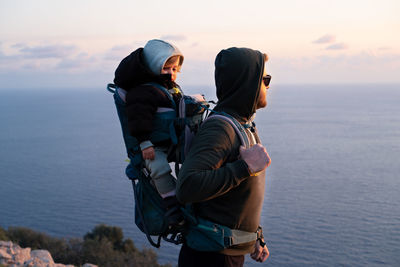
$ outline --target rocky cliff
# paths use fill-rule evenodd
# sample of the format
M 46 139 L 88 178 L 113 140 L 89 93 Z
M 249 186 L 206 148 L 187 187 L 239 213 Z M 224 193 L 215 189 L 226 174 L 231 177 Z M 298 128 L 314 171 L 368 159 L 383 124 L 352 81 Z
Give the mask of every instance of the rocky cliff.
M 10 241 L 0 241 L 0 265 L 14 267 L 74 267 L 74 265 L 67 265 L 54 263 L 54 261 L 50 253 L 46 250 L 31 250 L 31 248 L 22 248 L 18 245 L 15 244 Z M 86 263 L 81 267 L 98 267 L 95 265 Z

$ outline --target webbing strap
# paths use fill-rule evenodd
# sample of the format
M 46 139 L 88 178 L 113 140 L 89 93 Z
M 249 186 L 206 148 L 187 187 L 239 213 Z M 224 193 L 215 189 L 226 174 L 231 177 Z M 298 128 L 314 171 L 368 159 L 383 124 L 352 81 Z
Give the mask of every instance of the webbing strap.
M 263 233 L 262 228 L 260 225 L 257 230 L 257 232 L 250 232 L 234 229 L 230 229 L 231 233 L 231 236 L 225 241 L 229 247 L 230 246 L 245 243 L 251 242 L 263 237 Z
M 258 238 L 258 234 L 234 229 L 231 229 L 232 233 L 232 244 L 230 245 L 235 245 L 243 243 L 254 241 Z

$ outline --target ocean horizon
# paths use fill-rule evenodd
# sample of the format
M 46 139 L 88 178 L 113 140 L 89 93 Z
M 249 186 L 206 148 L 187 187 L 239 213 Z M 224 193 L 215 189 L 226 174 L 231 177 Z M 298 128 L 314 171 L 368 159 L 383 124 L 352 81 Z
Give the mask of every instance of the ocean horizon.
M 271 156 L 272 164 L 267 170 L 265 195 L 261 222 L 271 255 L 263 265 L 278 266 L 400 266 L 400 256 L 400 84 L 349 84 L 345 85 L 273 85 L 268 92 L 268 107 L 257 112 L 255 121 L 262 141 Z M 150 247 L 145 237 L 134 224 L 134 201 L 130 181 L 125 177 L 126 153 L 112 96 L 104 87 L 80 90 L 76 88 L 55 90 L 0 89 L 0 178 L 0 226 L 4 228 L 11 226 L 24 226 L 58 237 L 81 237 L 100 223 L 121 227 L 126 238 L 131 238 L 138 248 Z M 155 249 L 161 263 L 177 264 L 179 247 L 162 241 L 162 248 Z M 204 93 L 207 99 L 216 99 L 212 87 L 191 86 L 183 90 L 187 93 Z M 261 266 L 247 257 L 244 266 Z

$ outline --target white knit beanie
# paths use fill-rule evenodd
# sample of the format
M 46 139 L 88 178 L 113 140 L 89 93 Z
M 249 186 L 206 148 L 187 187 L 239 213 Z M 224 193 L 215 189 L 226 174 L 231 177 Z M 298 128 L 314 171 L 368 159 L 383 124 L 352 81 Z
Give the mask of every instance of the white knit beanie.
M 150 69 L 152 73 L 156 75 L 160 75 L 164 65 L 169 58 L 173 56 L 180 56 L 179 65 L 182 65 L 184 59 L 183 55 L 177 47 L 163 40 L 154 39 L 147 42 L 143 50 L 143 54 L 144 62 L 149 69 Z

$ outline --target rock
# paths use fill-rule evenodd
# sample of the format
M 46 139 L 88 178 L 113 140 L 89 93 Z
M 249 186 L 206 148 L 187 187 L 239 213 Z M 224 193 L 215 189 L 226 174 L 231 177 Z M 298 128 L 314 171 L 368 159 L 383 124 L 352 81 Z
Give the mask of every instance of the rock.
M 17 266 L 30 267 L 48 267 L 52 266 L 41 260 L 40 258 L 34 257 L 35 258 L 31 258 L 25 262 L 24 263 L 23 265 L 19 265 Z
M 12 256 L 6 252 L 6 251 L 0 248 L 0 264 L 7 264 L 11 262 L 12 258 Z
M 12 257 L 4 248 L 3 250 L 0 246 L 0 259 L 12 259 Z
M 10 241 L 0 241 L 0 264 L 6 265 L 8 267 L 76 267 L 73 265 L 67 265 L 54 263 L 54 261 L 49 251 L 45 250 L 31 250 L 31 248 L 22 248 L 18 245 L 14 244 Z M 81 267 L 97 267 L 99 266 L 87 263 Z
M 20 248 L 19 246 L 17 247 L 15 252 L 16 252 L 13 256 L 13 260 L 16 264 L 17 263 L 23 264 L 23 263 L 31 258 L 31 249 L 29 248 Z
M 46 263 L 50 265 L 54 264 L 54 261 L 50 253 L 46 250 L 34 250 L 30 253 L 31 258 L 37 258 Z
M 13 246 L 13 243 L 10 241 L 0 241 L 0 247 L 9 247 Z
M 13 244 L 11 241 L 7 242 L 2 241 L 1 243 L 0 241 L 0 263 L 2 264 L 6 264 L 10 266 L 22 266 L 26 260 L 30 259 L 31 257 L 30 252 L 31 254 L 31 249 L 29 248 L 22 248 L 17 245 Z

